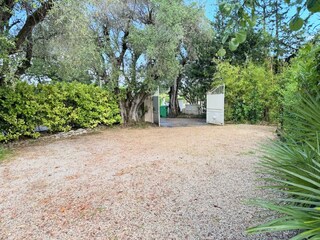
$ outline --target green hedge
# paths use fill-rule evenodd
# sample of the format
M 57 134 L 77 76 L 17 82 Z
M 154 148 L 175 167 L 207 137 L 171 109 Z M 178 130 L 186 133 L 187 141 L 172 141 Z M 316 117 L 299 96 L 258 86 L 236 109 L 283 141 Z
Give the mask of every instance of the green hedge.
M 35 131 L 37 126 L 44 126 L 48 127 L 50 132 L 68 131 L 73 128 L 93 128 L 100 124 L 111 125 L 121 121 L 117 102 L 110 92 L 92 85 L 88 85 L 79 83 L 68 83 L 46 84 L 31 85 L 20 81 L 15 87 L 4 87 L 0 88 L 0 141 L 6 141 L 20 138 L 22 136 L 27 136 L 35 138 L 41 135 Z

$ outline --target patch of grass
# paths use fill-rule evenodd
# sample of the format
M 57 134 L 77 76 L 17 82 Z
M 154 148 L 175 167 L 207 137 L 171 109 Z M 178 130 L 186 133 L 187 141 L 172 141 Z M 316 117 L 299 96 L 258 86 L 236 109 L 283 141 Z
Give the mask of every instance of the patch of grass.
M 6 156 L 9 154 L 9 150 L 4 148 L 4 147 L 0 145 L 0 163 L 4 161 Z
M 239 155 L 244 155 L 242 156 L 250 155 L 254 155 L 257 153 L 255 151 L 251 150 L 250 151 L 244 152 L 239 153 Z

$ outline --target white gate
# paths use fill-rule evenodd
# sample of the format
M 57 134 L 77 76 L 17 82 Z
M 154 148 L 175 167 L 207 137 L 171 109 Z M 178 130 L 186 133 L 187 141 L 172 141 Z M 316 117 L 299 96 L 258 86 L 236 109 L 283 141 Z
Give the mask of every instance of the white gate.
M 207 108 L 206 119 L 207 123 L 220 125 L 224 125 L 224 103 L 225 89 L 225 85 L 220 85 L 212 91 L 207 93 Z
M 150 95 L 149 98 L 148 96 L 144 102 L 144 108 L 147 110 L 144 115 L 144 121 L 156 124 L 159 126 L 160 126 L 160 109 L 159 92 L 159 88 L 155 93 L 154 95 Z
M 152 97 L 153 105 L 153 123 L 158 125 L 159 127 L 160 125 L 160 102 L 159 95 L 156 95 Z

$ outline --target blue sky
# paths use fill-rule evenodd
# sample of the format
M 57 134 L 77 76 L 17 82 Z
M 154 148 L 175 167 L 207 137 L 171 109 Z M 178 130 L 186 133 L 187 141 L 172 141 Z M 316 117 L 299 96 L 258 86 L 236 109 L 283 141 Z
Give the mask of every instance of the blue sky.
M 215 0 L 198 0 L 199 3 L 204 5 L 205 7 L 206 16 L 211 20 L 213 20 L 213 17 L 215 9 L 217 6 L 217 4 Z

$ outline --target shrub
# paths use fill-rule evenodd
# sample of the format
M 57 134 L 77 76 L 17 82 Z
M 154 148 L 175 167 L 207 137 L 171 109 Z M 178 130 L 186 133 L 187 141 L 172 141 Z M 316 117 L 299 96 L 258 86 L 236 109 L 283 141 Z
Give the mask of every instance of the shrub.
M 279 100 L 279 89 L 278 78 L 273 74 L 272 69 L 265 66 L 259 66 L 250 62 L 244 66 L 234 66 L 228 63 L 219 63 L 217 67 L 217 72 L 214 77 L 214 86 L 223 83 L 226 85 L 226 90 L 225 117 L 227 121 L 240 122 L 249 122 L 254 123 L 262 121 L 271 122 L 278 122 L 280 107 L 278 102 Z
M 108 91 L 97 87 L 93 85 L 89 85 L 73 82 L 75 83 L 40 84 L 36 86 L 28 84 L 20 81 L 14 88 L 10 87 L 6 87 L 0 88 L 0 141 L 6 141 L 20 138 L 21 136 L 38 137 L 39 133 L 35 131 L 37 126 L 47 126 L 50 132 L 67 131 L 73 128 L 93 128 L 100 124 L 110 125 L 121 121 L 117 100 Z
M 21 135 L 33 137 L 37 137 L 40 135 L 34 130 L 38 124 L 38 118 L 37 114 L 40 107 L 35 94 L 35 87 L 26 83 L 21 83 L 17 84 L 15 88 L 4 87 L 0 88 L 0 128 L 2 133 L 5 133 L 0 136 L 0 140 L 18 139 Z

